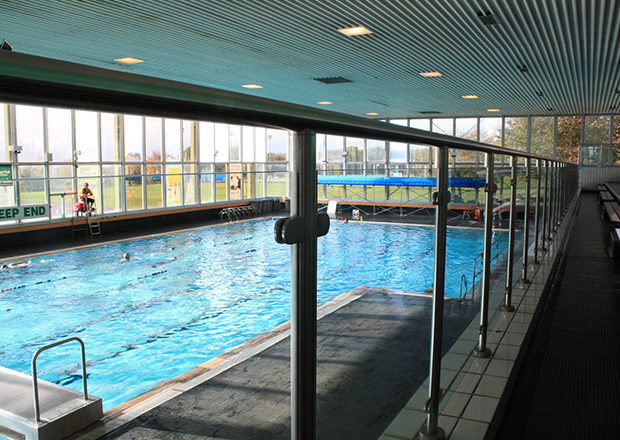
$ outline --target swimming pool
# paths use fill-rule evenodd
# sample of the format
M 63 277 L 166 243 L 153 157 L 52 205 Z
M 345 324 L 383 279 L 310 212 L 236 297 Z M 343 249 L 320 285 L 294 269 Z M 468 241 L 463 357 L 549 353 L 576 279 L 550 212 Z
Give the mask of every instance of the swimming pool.
M 42 346 L 73 335 L 86 341 L 89 392 L 104 399 L 104 409 L 108 409 L 133 397 L 289 320 L 290 312 L 290 246 L 276 244 L 273 238 L 274 220 L 260 220 L 37 257 L 25 268 L 7 269 L 0 271 L 0 324 L 3 336 L 0 346 L 0 365 L 29 374 L 31 355 Z M 434 227 L 361 223 L 333 223 L 329 234 L 319 239 L 318 286 L 318 305 L 360 285 L 424 292 L 432 283 L 433 269 Z M 461 275 L 471 278 L 473 259 L 483 248 L 483 233 L 479 230 L 450 228 L 448 232 L 446 293 L 457 297 Z M 78 348 L 69 344 L 44 353 L 38 358 L 39 377 L 81 390 Z M 125 253 L 132 255 L 129 261 L 119 262 Z

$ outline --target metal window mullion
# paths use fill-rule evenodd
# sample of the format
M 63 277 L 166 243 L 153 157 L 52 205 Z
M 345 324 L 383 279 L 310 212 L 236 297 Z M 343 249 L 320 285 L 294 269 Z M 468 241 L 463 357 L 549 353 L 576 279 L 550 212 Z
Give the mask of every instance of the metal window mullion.
M 530 220 L 531 190 L 531 158 L 525 158 L 526 174 L 526 193 L 524 215 L 524 226 L 523 247 L 523 251 L 522 262 L 523 260 L 521 283 L 528 283 L 529 281 L 527 274 L 528 256 L 529 236 Z
M 512 294 L 514 267 L 514 252 L 516 224 L 516 209 L 517 187 L 517 157 L 510 155 L 511 177 L 510 202 L 509 233 L 508 253 L 507 264 L 506 288 L 504 310 L 508 312 L 514 311 L 514 307 L 512 305 Z
M 536 197 L 535 220 L 535 234 L 533 243 L 534 245 L 534 264 L 539 264 L 538 256 L 539 242 L 540 218 L 540 209 L 541 187 L 541 180 L 542 176 L 541 171 L 541 164 L 542 160 L 538 158 L 537 162 L 536 185 Z

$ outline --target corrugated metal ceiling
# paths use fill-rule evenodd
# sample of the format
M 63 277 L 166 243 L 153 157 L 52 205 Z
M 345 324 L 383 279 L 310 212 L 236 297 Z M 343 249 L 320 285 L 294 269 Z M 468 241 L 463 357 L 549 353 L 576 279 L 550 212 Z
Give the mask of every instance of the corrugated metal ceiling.
M 609 113 L 619 106 L 620 91 L 620 1 L 566 0 L 422 0 L 416 1 L 394 0 L 355 1 L 351 0 L 230 0 L 208 1 L 178 0 L 3 0 L 0 22 L 0 39 L 6 38 L 17 52 L 112 69 L 254 95 L 297 104 L 320 107 L 316 101 L 331 101 L 330 110 L 361 116 L 377 111 L 379 118 L 416 117 L 427 111 L 440 112 L 434 116 L 492 116 L 486 109 L 497 108 L 503 115 Z M 363 25 L 374 33 L 352 37 L 343 36 L 337 29 Z M 346 77 L 351 83 L 323 84 L 314 78 Z M 127 55 L 145 62 L 128 66 L 113 60 Z M 498 24 L 486 27 L 478 16 L 492 13 Z M 424 78 L 419 73 L 430 71 L 442 72 L 441 78 Z M 264 88 L 250 90 L 241 88 L 241 84 L 260 84 Z M 461 95 L 477 95 L 478 99 L 463 99 Z M 527 66 L 528 72 L 520 72 L 518 66 Z

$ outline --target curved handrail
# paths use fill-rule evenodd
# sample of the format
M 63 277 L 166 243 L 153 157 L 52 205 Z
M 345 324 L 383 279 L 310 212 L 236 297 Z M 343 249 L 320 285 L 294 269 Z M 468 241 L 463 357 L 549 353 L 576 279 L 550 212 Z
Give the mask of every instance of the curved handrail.
M 462 274 L 460 284 L 459 300 L 463 300 L 464 299 L 463 294 L 463 283 L 465 286 L 465 294 L 467 294 L 468 288 L 467 284 L 467 280 L 465 274 Z M 473 289 L 472 291 L 472 297 L 473 295 Z
M 35 418 L 36 422 L 40 422 L 40 412 L 38 390 L 36 362 L 39 355 L 44 351 L 57 346 L 70 342 L 75 341 L 79 342 L 81 346 L 82 362 L 83 384 L 84 384 L 83 389 L 84 400 L 88 400 L 86 366 L 85 347 L 84 343 L 79 337 L 71 337 L 42 347 L 35 352 L 32 358 L 31 364 L 32 366 L 33 382 L 34 404 Z

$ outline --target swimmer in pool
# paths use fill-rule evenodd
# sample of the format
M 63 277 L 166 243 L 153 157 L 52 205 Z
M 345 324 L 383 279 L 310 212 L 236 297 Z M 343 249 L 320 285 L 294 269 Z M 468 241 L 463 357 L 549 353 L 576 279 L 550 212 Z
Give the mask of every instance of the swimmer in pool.
M 130 255 L 129 253 L 125 253 L 123 256 L 123 258 L 118 262 L 121 263 L 131 260 L 130 259 Z
M 164 261 L 153 264 L 152 267 L 154 267 L 169 263 L 170 262 L 174 261 L 178 258 L 176 257 L 172 257 Z
M 28 267 L 30 263 L 30 261 L 22 260 L 23 261 L 14 262 L 6 264 L 2 264 L 1 268 L 4 269 L 23 268 Z

